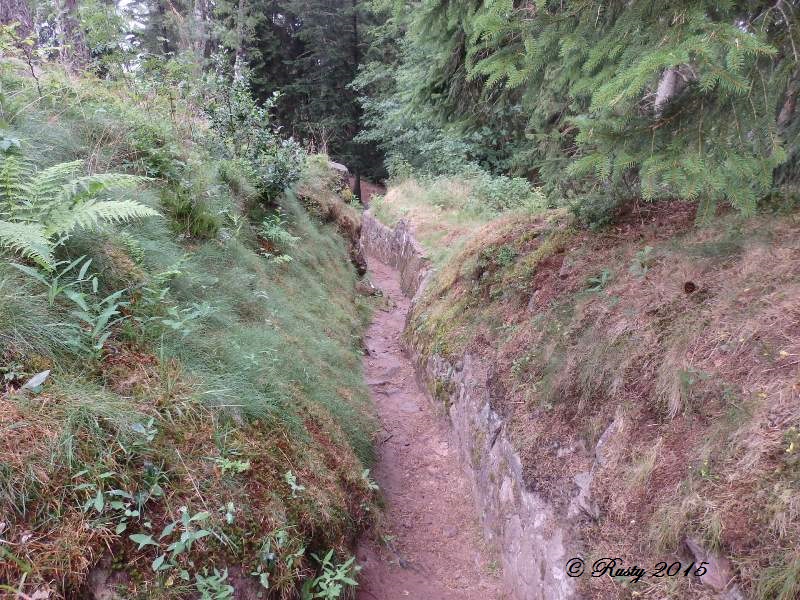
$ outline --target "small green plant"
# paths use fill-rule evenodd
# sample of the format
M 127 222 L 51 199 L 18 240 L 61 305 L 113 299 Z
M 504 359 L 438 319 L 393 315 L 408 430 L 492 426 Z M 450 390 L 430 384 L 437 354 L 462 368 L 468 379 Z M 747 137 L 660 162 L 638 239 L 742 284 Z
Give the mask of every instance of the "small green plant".
M 169 306 L 166 311 L 167 315 L 164 317 L 155 317 L 154 319 L 171 330 L 179 333 L 183 336 L 186 336 L 193 332 L 198 325 L 200 321 L 214 313 L 215 309 L 207 302 L 198 303 L 196 302 L 184 308 L 180 308 L 177 306 Z
M 71 298 L 80 308 L 71 312 L 83 325 L 80 329 L 86 342 L 81 344 L 82 348 L 88 348 L 93 355 L 100 356 L 105 344 L 112 332 L 112 328 L 127 319 L 128 317 L 121 313 L 121 309 L 128 306 L 129 302 L 119 301 L 125 290 L 119 290 L 96 302 L 87 302 L 85 297 L 77 296 Z
M 13 267 L 44 285 L 47 290 L 48 305 L 53 306 L 59 295 L 78 296 L 77 288 L 86 283 L 90 283 L 93 290 L 97 290 L 98 282 L 96 277 L 87 277 L 87 271 L 93 259 L 86 259 L 86 256 L 82 256 L 72 261 L 60 261 L 53 264 L 53 268 L 48 272 L 43 273 L 37 269 L 29 266 L 16 263 L 8 263 Z M 77 269 L 77 274 L 67 277 Z
M 227 581 L 228 577 L 228 569 L 221 572 L 215 567 L 210 575 L 206 569 L 203 570 L 203 574 L 196 574 L 195 577 L 196 586 L 200 595 L 202 600 L 226 600 L 232 598 L 235 590 Z
M 498 264 L 502 267 L 508 267 L 512 265 L 517 255 L 515 251 L 512 247 L 508 246 L 502 246 L 497 250 L 496 255 L 496 260 Z
M 251 576 L 258 578 L 259 584 L 265 589 L 270 589 L 270 573 L 266 569 L 264 565 L 259 564 L 254 571 L 250 572 Z
M 298 493 L 302 492 L 306 489 L 304 485 L 298 485 L 296 476 L 294 475 L 292 471 L 287 471 L 284 475 L 284 479 L 289 486 L 291 490 L 291 497 L 296 499 Z
M 250 574 L 259 579 L 259 583 L 266 589 L 270 589 L 270 577 L 275 576 L 275 582 L 291 580 L 299 576 L 302 569 L 305 556 L 305 548 L 302 537 L 292 533 L 294 527 L 282 527 L 270 533 L 263 543 L 259 552 L 259 563 Z M 285 576 L 275 575 L 281 571 L 276 568 L 280 562 Z
M 250 461 L 232 460 L 224 457 L 214 458 L 214 461 L 220 469 L 223 474 L 231 473 L 240 474 L 245 472 L 250 469 L 251 465 Z
M 629 272 L 635 276 L 642 278 L 646 276 L 649 269 L 652 265 L 654 259 L 653 254 L 653 247 L 649 246 L 645 246 L 643 249 L 636 253 L 629 267 Z
M 697 469 L 697 473 L 702 480 L 712 481 L 718 478 L 713 472 L 710 459 L 706 457 L 700 464 Z
M 235 519 L 236 509 L 234 502 L 228 501 L 225 506 L 220 507 L 219 512 L 222 513 L 226 523 L 230 525 L 234 523 Z
M 328 600 L 337 600 L 341 598 L 344 591 L 348 588 L 357 586 L 358 584 L 353 577 L 360 571 L 360 567 L 355 564 L 355 557 L 351 557 L 343 563 L 337 565 L 333 559 L 334 552 L 331 548 L 323 558 L 312 553 L 312 557 L 319 563 L 321 572 L 318 577 L 306 581 L 302 589 L 301 598 L 305 600 L 321 599 Z
M 131 429 L 142 436 L 144 441 L 149 444 L 154 440 L 159 430 L 154 425 L 155 420 L 152 417 L 144 423 L 138 422 L 132 425 Z
M 612 278 L 612 272 L 605 267 L 598 275 L 588 278 L 587 283 L 590 287 L 586 288 L 588 292 L 599 292 L 605 289 L 606 286 Z
M 22 381 L 30 375 L 25 369 L 25 366 L 19 362 L 11 362 L 0 365 L 0 375 L 2 375 L 2 382 L 8 384 L 13 384 Z
M 70 301 L 76 308 L 69 313 L 78 320 L 68 325 L 77 333 L 72 344 L 78 349 L 99 357 L 114 326 L 129 318 L 120 311 L 130 303 L 120 300 L 127 290 L 119 290 L 99 300 L 95 300 L 94 296 L 98 289 L 98 277 L 87 277 L 87 272 L 92 260 L 83 256 L 70 262 L 64 261 L 53 264 L 54 275 L 47 271 L 43 272 L 28 266 L 14 263 L 10 265 L 44 285 L 47 289 L 48 302 L 52 306 L 57 298 L 62 295 Z M 76 269 L 79 269 L 75 277 L 66 282 L 63 280 Z M 91 286 L 91 294 L 83 291 L 86 286 Z M 62 269 L 57 270 L 62 263 L 66 265 Z
M 370 469 L 363 469 L 361 476 L 368 490 L 373 491 L 378 491 L 380 488 L 376 482 L 370 477 Z
M 179 510 L 181 514 L 180 519 L 166 525 L 157 540 L 150 533 L 138 533 L 130 535 L 129 539 L 138 545 L 137 549 L 140 550 L 147 546 L 154 546 L 159 550 L 159 554 L 153 561 L 151 565 L 153 571 L 158 572 L 177 568 L 182 579 L 188 579 L 188 572 L 179 565 L 178 560 L 182 555 L 188 555 L 196 542 L 213 534 L 209 529 L 202 528 L 200 524 L 208 520 L 212 514 L 205 511 L 190 515 L 187 507 L 183 506 Z M 163 546 L 171 537 L 172 541 L 164 548 Z
M 259 237 L 266 242 L 267 247 L 262 250 L 262 254 L 268 258 L 280 262 L 288 262 L 292 258 L 285 252 L 296 245 L 300 238 L 292 235 L 287 228 L 287 222 L 282 212 L 278 210 L 270 217 L 264 219 L 258 231 Z
M 119 535 L 125 532 L 131 520 L 140 518 L 145 504 L 149 501 L 163 496 L 163 490 L 158 483 L 153 483 L 138 492 L 133 493 L 109 484 L 119 477 L 114 471 L 108 471 L 95 476 L 92 481 L 75 485 L 72 489 L 76 492 L 85 494 L 85 500 L 82 506 L 83 513 L 92 518 L 93 526 L 104 527 L 113 527 L 114 532 Z M 89 474 L 89 470 L 83 470 L 73 475 L 73 480 L 85 478 Z

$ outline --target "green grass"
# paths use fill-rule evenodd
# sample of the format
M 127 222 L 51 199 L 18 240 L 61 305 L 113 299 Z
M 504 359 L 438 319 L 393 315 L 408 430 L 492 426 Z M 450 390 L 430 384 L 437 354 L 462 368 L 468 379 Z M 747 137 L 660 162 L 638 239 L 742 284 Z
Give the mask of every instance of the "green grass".
M 317 567 L 309 554 L 334 548 L 344 561 L 352 537 L 371 520 L 374 493 L 360 475 L 373 458 L 371 440 L 375 425 L 361 371 L 361 334 L 369 312 L 353 293 L 357 275 L 349 261 L 347 244 L 334 227 L 309 215 L 291 191 L 276 203 L 260 204 L 249 175 L 205 141 L 204 123 L 188 111 L 172 123 L 166 102 L 93 80 L 68 80 L 56 71 L 42 73 L 44 97 L 36 100 L 30 80 L 7 69 L 1 72 L 0 127 L 22 141 L 22 151 L 40 167 L 80 157 L 100 171 L 125 171 L 155 178 L 136 197 L 165 216 L 74 235 L 59 249 L 57 259 L 92 258 L 90 273 L 99 279 L 96 295 L 85 283 L 82 290 L 93 299 L 123 289 L 125 320 L 114 328 L 101 353 L 89 356 L 71 343 L 79 332 L 71 303 L 62 295 L 50 306 L 43 285 L 7 265 L 17 257 L 0 255 L 0 374 L 8 388 L 0 397 L 0 510 L 6 528 L 0 537 L 15 545 L 0 548 L 14 557 L 0 563 L 0 580 L 29 594 L 51 581 L 60 595 L 79 594 L 88 570 L 110 549 L 129 576 L 128 598 L 184 597 L 194 586 L 168 584 L 185 568 L 191 575 L 237 565 L 249 572 L 269 572 L 278 593 L 288 594 Z M 138 549 L 130 534 L 157 535 L 165 525 L 179 518 L 182 505 L 192 514 L 210 513 L 202 523 L 211 534 L 177 557 L 173 567 L 155 573 L 150 565 L 170 540 Z M 260 217 L 282 210 L 288 231 L 299 239 L 286 263 L 264 257 L 257 235 Z M 131 495 L 140 514 L 130 516 L 110 504 L 120 498 L 115 489 Z M 52 371 L 42 388 L 32 392 L 19 389 L 32 375 Z M 276 548 L 277 531 L 290 531 L 299 543 Z M 225 460 L 251 465 L 238 473 L 219 470 Z M 290 470 L 305 490 L 294 495 L 284 477 Z M 37 532 L 30 544 L 19 543 L 28 530 Z M 265 544 L 271 544 L 275 558 L 266 559 Z M 307 550 L 293 560 L 288 556 L 302 547 Z M 226 516 L 225 506 L 233 506 L 232 523 Z

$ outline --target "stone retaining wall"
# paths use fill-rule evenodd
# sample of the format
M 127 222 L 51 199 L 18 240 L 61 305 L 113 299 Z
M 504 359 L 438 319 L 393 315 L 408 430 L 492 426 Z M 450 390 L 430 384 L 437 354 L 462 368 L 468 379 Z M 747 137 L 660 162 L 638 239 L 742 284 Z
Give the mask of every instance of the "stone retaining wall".
M 363 253 L 377 258 L 382 262 L 395 268 L 399 271 L 401 288 L 406 296 L 413 298 L 422 287 L 423 281 L 430 272 L 430 262 L 424 255 L 424 251 L 412 234 L 408 223 L 402 219 L 394 228 L 387 227 L 378 221 L 370 212 L 366 211 L 362 218 L 360 245 Z
M 467 468 L 486 537 L 499 552 L 502 561 L 505 590 L 511 600 L 566 600 L 576 598 L 575 580 L 566 576 L 564 565 L 572 557 L 567 548 L 574 547 L 571 528 L 564 517 L 538 495 L 528 490 L 524 484 L 521 461 L 507 437 L 503 418 L 492 410 L 487 384 L 489 368 L 469 353 L 454 363 L 434 354 L 425 361 L 412 346 L 409 350 L 418 376 L 431 401 L 445 409 L 453 429 L 462 461 Z M 424 290 L 425 284 L 432 273 L 430 263 L 406 222 L 401 220 L 395 228 L 388 228 L 367 211 L 362 219 L 361 246 L 364 252 L 398 269 L 404 294 L 416 299 Z

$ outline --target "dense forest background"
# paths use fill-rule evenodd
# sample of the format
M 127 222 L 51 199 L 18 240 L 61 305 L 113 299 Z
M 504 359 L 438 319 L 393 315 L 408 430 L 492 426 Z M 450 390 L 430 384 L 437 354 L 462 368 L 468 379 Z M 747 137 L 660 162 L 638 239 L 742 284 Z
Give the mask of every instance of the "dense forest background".
M 18 22 L 13 35 L 32 59 L 57 56 L 77 68 L 93 70 L 100 77 L 152 76 L 153 80 L 168 80 L 173 94 L 203 93 L 198 82 L 227 70 L 240 79 L 270 111 L 274 127 L 371 177 L 482 172 L 524 178 L 542 187 L 551 205 L 568 204 L 588 222 L 603 224 L 621 202 L 632 199 L 682 198 L 701 201 L 700 216 L 709 216 L 721 201 L 750 214 L 763 199 L 796 196 L 798 137 L 797 96 L 800 85 L 797 1 L 574 2 L 493 0 L 457 2 L 445 0 L 244 0 L 40 1 L 12 0 L 4 4 L 0 17 L 4 24 Z

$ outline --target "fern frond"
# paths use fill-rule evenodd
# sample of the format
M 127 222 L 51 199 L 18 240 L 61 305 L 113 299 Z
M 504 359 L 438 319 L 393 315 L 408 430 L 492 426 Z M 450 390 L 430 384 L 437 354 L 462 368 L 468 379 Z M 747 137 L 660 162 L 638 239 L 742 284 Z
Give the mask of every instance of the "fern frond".
M 30 162 L 15 155 L 0 155 L 1 160 L 0 167 L 0 214 L 8 215 L 13 214 L 16 205 L 25 202 L 30 196 L 30 179 L 34 169 Z
M 131 200 L 109 201 L 98 201 L 90 200 L 73 207 L 64 207 L 51 213 L 50 220 L 45 231 L 47 236 L 67 233 L 76 228 L 92 228 L 101 223 L 117 223 L 129 221 L 133 219 L 154 216 L 159 216 L 158 212 L 140 203 Z
M 53 261 L 50 244 L 45 233 L 43 226 L 37 224 L 0 221 L 0 246 L 11 250 L 26 258 L 30 258 L 49 270 L 53 265 Z
M 30 196 L 33 204 L 37 205 L 41 202 L 54 197 L 60 192 L 64 184 L 74 179 L 83 169 L 84 161 L 80 160 L 69 162 L 61 163 L 40 171 L 33 176 L 30 186 Z
M 57 196 L 57 203 L 73 203 L 95 197 L 102 193 L 127 190 L 133 189 L 147 179 L 143 177 L 118 173 L 103 173 L 78 177 L 63 185 Z

